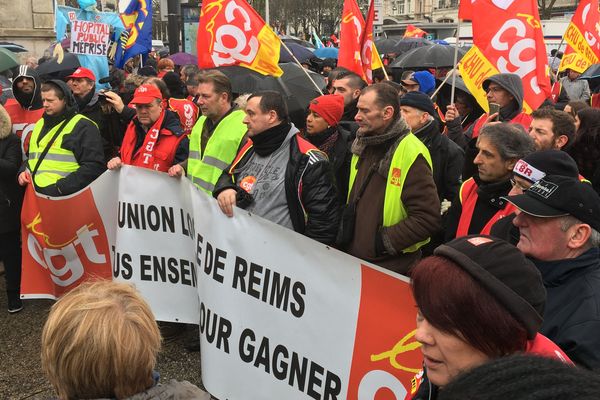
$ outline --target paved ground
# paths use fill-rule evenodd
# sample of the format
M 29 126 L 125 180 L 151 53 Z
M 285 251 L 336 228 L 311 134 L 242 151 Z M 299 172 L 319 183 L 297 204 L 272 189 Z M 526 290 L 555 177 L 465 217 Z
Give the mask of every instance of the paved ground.
M 48 399 L 55 398 L 53 391 L 43 374 L 40 367 L 40 345 L 41 331 L 47 315 L 53 302 L 48 300 L 25 300 L 25 308 L 17 314 L 8 314 L 4 276 L 0 276 L 0 399 Z M 160 373 L 162 382 L 170 379 L 187 380 L 201 387 L 200 366 L 200 358 L 199 353 L 187 353 L 183 347 L 183 336 L 173 340 L 164 342 L 162 351 L 159 356 L 157 369 Z

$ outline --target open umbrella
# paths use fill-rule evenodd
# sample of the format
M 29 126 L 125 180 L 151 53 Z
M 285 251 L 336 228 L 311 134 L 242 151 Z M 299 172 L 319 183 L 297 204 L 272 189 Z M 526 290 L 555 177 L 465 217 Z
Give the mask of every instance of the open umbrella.
M 398 45 L 398 41 L 394 39 L 386 38 L 379 38 L 381 39 L 376 39 L 374 43 L 379 53 L 382 54 L 395 53 L 396 51 L 396 46 Z
M 600 78 L 600 63 L 598 63 L 590 66 L 580 75 L 578 79 L 589 79 Z
M 61 64 L 59 63 L 56 57 L 51 58 L 38 66 L 37 71 L 42 80 L 53 79 L 62 79 L 71 74 L 79 67 L 81 66 L 77 56 L 71 53 L 65 53 Z
M 4 48 L 0 48 L 0 73 L 14 67 L 21 65 L 16 55 L 11 51 Z
M 317 49 L 314 51 L 314 55 L 320 58 L 331 58 L 338 59 L 338 55 L 339 51 L 338 48 L 332 47 L 324 47 Z
M 290 42 L 285 44 L 296 58 L 301 62 L 305 61 L 309 59 L 314 56 L 313 51 L 310 49 L 294 42 Z M 282 44 L 281 47 L 279 63 L 295 62 L 294 60 L 286 48 Z
M 191 54 L 183 52 L 179 52 L 168 56 L 168 58 L 172 60 L 175 64 L 176 65 L 186 65 L 190 64 L 194 65 L 198 64 L 197 57 Z
M 294 36 L 286 35 L 279 35 L 280 39 L 288 44 L 289 43 L 295 43 L 301 45 L 301 46 L 314 49 L 315 45 L 310 42 L 301 39 Z
M 433 44 L 434 43 L 424 38 L 401 38 L 397 43 L 396 47 L 394 48 L 394 52 L 402 54 L 411 50 L 415 48 L 421 47 Z
M 277 78 L 269 75 L 263 75 L 252 70 L 238 66 L 220 67 L 218 69 L 230 78 L 232 86 L 232 91 L 237 94 L 248 93 L 252 93 L 264 90 L 274 90 L 280 92 L 286 100 L 286 102 L 291 119 L 298 128 L 303 127 L 305 123 L 305 111 L 310 101 L 322 94 L 309 80 L 301 67 L 294 63 L 279 64 L 284 73 L 281 77 Z M 323 91 L 326 85 L 325 79 L 321 76 L 313 72 L 307 71 L 312 78 Z
M 455 46 L 435 44 L 416 48 L 400 56 L 391 64 L 391 68 L 415 69 L 424 68 L 453 67 L 454 59 Z M 462 48 L 458 48 L 458 61 L 466 54 L 466 50 Z
M 3 48 L 11 51 L 16 53 L 21 52 L 27 52 L 28 50 L 24 47 L 21 45 L 9 42 L 1 41 L 0 42 L 0 48 Z

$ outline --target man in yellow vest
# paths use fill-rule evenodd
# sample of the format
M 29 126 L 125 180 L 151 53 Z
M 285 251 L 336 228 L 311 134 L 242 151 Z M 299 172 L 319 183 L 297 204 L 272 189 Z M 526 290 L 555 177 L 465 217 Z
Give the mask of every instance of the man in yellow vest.
M 25 186 L 33 182 L 36 191 L 49 196 L 65 196 L 76 192 L 84 188 L 97 178 L 105 169 L 103 148 L 100 133 L 96 124 L 85 116 L 78 114 L 74 98 L 68 86 L 62 80 L 51 80 L 41 85 L 41 91 L 44 113 L 42 117 L 36 124 L 31 135 L 30 145 L 23 171 L 19 175 L 18 180 L 20 185 Z
M 392 86 L 381 83 L 363 88 L 358 101 L 358 110 L 355 119 L 359 126 L 356 138 L 351 147 L 353 155 L 350 171 L 349 193 L 348 202 L 344 215 L 339 239 L 341 245 L 348 253 L 399 273 L 407 274 L 410 268 L 421 256 L 420 248 L 441 228 L 440 205 L 432 173 L 432 162 L 428 149 L 411 131 L 405 120 L 401 118 L 397 92 Z M 356 211 L 353 219 L 351 209 Z
M 237 153 L 247 128 L 243 121 L 245 112 L 232 105 L 232 91 L 231 84 L 227 76 L 218 71 L 208 71 L 198 76 L 199 83 L 197 92 L 198 102 L 202 115 L 195 124 L 190 136 L 189 157 L 186 161 L 171 167 L 168 172 L 170 176 L 181 177 L 187 170 L 187 177 L 199 188 L 211 196 L 218 178 L 233 160 Z

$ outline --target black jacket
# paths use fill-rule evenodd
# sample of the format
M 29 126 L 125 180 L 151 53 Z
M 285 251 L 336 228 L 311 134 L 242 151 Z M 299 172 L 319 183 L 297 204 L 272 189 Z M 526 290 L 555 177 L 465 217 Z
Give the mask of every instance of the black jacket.
M 70 134 L 66 135 L 62 143 L 62 148 L 73 152 L 79 166 L 78 170 L 59 180 L 55 184 L 42 188 L 35 186 L 36 191 L 49 196 L 65 196 L 76 192 L 87 186 L 105 171 L 106 167 L 100 134 L 97 126 L 89 120 L 80 120 L 75 126 Z M 44 125 L 38 139 L 43 138 L 52 128 L 64 120 L 69 119 L 77 114 L 74 99 L 67 85 L 62 80 L 52 80 L 53 83 L 61 87 L 62 91 L 66 93 L 67 103 L 66 109 L 61 115 L 53 116 L 43 115 Z
M 446 136 L 439 133 L 439 123 L 435 120 L 432 121 L 414 133 L 425 145 L 428 149 L 430 153 L 433 165 L 433 175 L 440 201 L 444 199 L 452 201 L 458 193 L 461 183 L 461 177 L 464 160 L 464 151 Z
M 600 370 L 600 249 L 593 248 L 576 258 L 554 261 L 546 261 L 532 260 L 540 270 L 547 292 L 547 299 L 541 333 L 553 341 L 577 364 L 596 371 Z
M 473 212 L 473 216 L 468 231 L 469 234 L 479 234 L 484 227 L 488 222 L 498 211 L 503 209 L 507 206 L 507 202 L 499 197 L 507 196 L 510 191 L 512 186 L 509 180 L 499 182 L 487 183 L 480 181 L 478 174 L 473 177 L 478 186 L 477 190 L 478 198 Z M 455 238 L 459 222 L 462 212 L 462 206 L 458 194 L 454 199 L 448 213 L 445 240 L 447 242 Z
M 352 155 L 350 148 L 351 143 L 350 138 L 350 132 L 344 129 L 337 129 L 340 127 L 333 127 L 320 134 L 304 136 L 306 139 L 326 154 L 330 163 L 335 177 L 340 205 L 346 204 L 348 192 L 350 167 L 351 163 Z M 332 147 L 327 150 L 324 146 L 324 141 L 336 133 L 339 135 Z
M 79 113 L 94 121 L 98 127 L 101 136 L 105 162 L 116 156 L 123 139 L 129 121 L 123 118 L 110 106 L 103 107 L 98 93 L 93 90 L 82 98 L 76 98 Z
M 23 188 L 18 185 L 17 180 L 18 171 L 22 161 L 20 140 L 16 135 L 11 133 L 11 127 L 10 120 L 5 110 L 0 105 L 0 234 L 5 233 L 18 231 L 20 227 L 20 213 L 23 195 Z
M 331 167 L 325 154 L 317 150 L 302 152 L 299 146 L 299 141 L 307 142 L 296 134 L 289 142 L 290 154 L 285 173 L 285 191 L 291 219 L 295 231 L 320 242 L 326 244 L 334 244 L 336 237 L 340 219 L 340 209 L 337 196 L 337 192 Z M 224 170 L 212 194 L 216 198 L 221 191 L 232 188 L 242 195 L 246 192 L 236 184 L 240 172 L 254 151 L 251 146 L 244 156 L 233 167 L 232 176 L 229 173 L 231 166 Z M 238 202 L 238 206 L 244 207 L 243 202 Z

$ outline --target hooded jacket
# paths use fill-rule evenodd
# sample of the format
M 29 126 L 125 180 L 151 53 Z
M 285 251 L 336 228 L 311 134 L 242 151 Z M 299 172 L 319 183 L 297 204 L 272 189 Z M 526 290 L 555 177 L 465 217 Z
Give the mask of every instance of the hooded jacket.
M 487 91 L 490 83 L 495 83 L 503 88 L 513 96 L 514 100 L 509 104 L 501 108 L 499 112 L 499 121 L 516 123 L 522 125 L 526 131 L 527 131 L 532 120 L 531 116 L 523 112 L 524 91 L 521 78 L 518 75 L 509 73 L 500 73 L 490 77 L 483 82 L 483 89 Z M 466 135 L 470 140 L 465 151 L 465 164 L 463 170 L 463 181 L 473 176 L 476 172 L 476 168 L 473 163 L 478 151 L 476 147 L 476 139 L 483 124 L 490 114 L 485 113 L 467 130 Z
M 22 151 L 28 148 L 29 139 L 28 137 L 34 127 L 36 122 L 42 117 L 44 111 L 41 96 L 41 81 L 37 72 L 33 69 L 23 65 L 19 67 L 19 72 L 13 81 L 12 85 L 12 89 L 14 97 L 8 100 L 5 105 L 6 110 L 9 114 L 12 125 L 12 130 L 22 142 Z M 33 95 L 27 95 L 17 88 L 16 82 L 22 77 L 27 77 L 33 79 L 34 83 L 34 90 Z
M 30 111 L 41 109 L 43 105 L 41 97 L 41 81 L 39 75 L 36 70 L 25 65 L 21 65 L 19 68 L 19 74 L 13 79 L 12 88 L 14 98 L 19 103 L 22 108 Z M 32 78 L 34 82 L 34 90 L 33 94 L 26 94 L 19 90 L 16 83 L 22 77 Z
M 20 226 L 20 214 L 23 192 L 22 188 L 17 184 L 17 175 L 21 161 L 21 153 L 20 142 L 17 136 L 11 133 L 11 122 L 8 114 L 1 105 L 0 108 L 0 234 L 5 233 L 18 231 Z
M 104 158 L 100 133 L 95 123 L 87 119 L 81 119 L 74 127 L 71 133 L 65 136 L 60 147 L 73 153 L 79 165 L 79 169 L 52 185 L 41 188 L 36 186 L 36 191 L 49 196 L 63 196 L 74 193 L 82 189 L 98 177 L 105 169 Z M 71 118 L 77 114 L 77 106 L 73 95 L 66 83 L 61 80 L 51 80 L 47 81 L 57 86 L 65 94 L 66 104 L 65 110 L 61 114 L 49 116 L 44 112 L 43 117 L 43 126 L 37 138 L 38 142 L 54 127 L 63 121 Z

